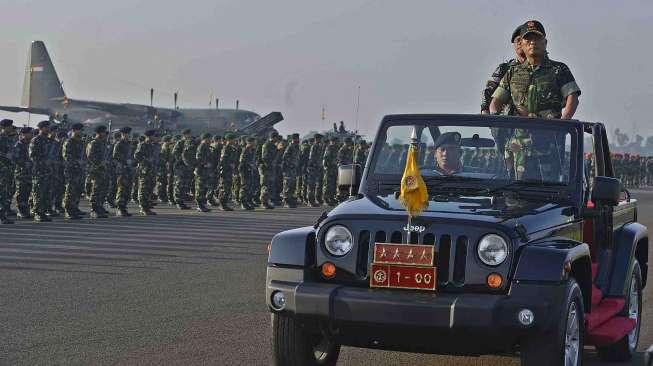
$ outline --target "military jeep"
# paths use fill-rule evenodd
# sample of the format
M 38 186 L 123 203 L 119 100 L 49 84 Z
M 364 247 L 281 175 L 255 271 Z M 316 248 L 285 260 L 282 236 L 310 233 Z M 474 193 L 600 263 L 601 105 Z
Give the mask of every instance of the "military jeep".
M 273 359 L 277 365 L 335 365 L 342 345 L 400 351 L 458 355 L 504 354 L 519 356 L 525 365 L 582 365 L 584 346 L 594 345 L 600 358 L 609 361 L 629 360 L 637 348 L 641 323 L 642 295 L 648 269 L 648 229 L 637 222 L 637 203 L 614 177 L 605 127 L 600 123 L 515 117 L 463 115 L 389 115 L 382 120 L 364 169 L 356 166 L 341 166 L 338 179 L 339 188 L 357 191 L 351 198 L 319 218 L 313 226 L 281 232 L 272 238 L 267 266 L 266 297 L 272 320 Z M 430 195 L 424 212 L 410 220 L 398 198 L 408 145 L 417 147 L 419 170 Z M 447 158 L 437 146 L 442 135 L 457 136 Z M 583 156 L 590 151 L 595 161 L 590 165 Z M 441 169 L 443 162 L 456 169 Z

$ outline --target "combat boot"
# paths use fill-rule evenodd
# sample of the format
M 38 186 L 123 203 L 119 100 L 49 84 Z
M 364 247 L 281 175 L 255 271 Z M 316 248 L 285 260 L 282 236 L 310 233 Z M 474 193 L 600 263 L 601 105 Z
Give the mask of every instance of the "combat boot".
M 142 207 L 140 211 L 140 214 L 144 216 L 152 216 L 157 215 L 155 212 L 151 211 L 152 210 L 148 207 Z
M 133 215 L 129 213 L 126 207 L 118 207 L 118 209 L 116 212 L 116 216 L 123 217 L 130 217 Z
M 220 210 L 225 211 L 233 211 L 233 207 L 232 209 L 225 201 L 225 203 L 221 203 L 220 206 Z
M 65 212 L 64 218 L 70 220 L 77 220 L 83 218 L 75 213 L 75 212 L 69 210 Z
M 108 216 L 101 210 L 100 210 L 99 206 L 94 206 L 90 214 L 90 217 L 93 218 L 99 219 L 100 218 L 107 218 Z
M 34 217 L 34 221 L 37 222 L 48 222 L 52 221 L 47 215 L 35 214 Z
M 196 210 L 200 212 L 207 213 L 212 211 L 203 204 L 199 204 Z
M 247 202 L 243 202 L 241 203 L 241 207 L 243 210 L 247 210 L 249 211 L 254 210 L 254 207 L 248 203 Z
M 19 218 L 24 220 L 28 219 L 32 219 L 35 217 L 28 211 L 30 210 L 26 207 L 19 207 L 19 209 L 17 215 Z
M 295 202 L 289 201 L 287 203 L 286 201 L 285 207 L 290 208 L 297 208 L 297 204 Z
M 273 205 L 269 202 L 262 202 L 262 207 L 266 209 L 273 209 L 276 207 Z

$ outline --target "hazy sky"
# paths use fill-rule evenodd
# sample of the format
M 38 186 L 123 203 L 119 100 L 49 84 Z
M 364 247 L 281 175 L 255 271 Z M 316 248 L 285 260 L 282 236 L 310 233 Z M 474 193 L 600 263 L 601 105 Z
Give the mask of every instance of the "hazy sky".
M 620 127 L 629 133 L 653 134 L 650 107 L 653 101 L 653 69 L 651 65 L 653 25 L 653 1 L 387 1 L 294 1 L 198 0 L 174 1 L 2 0 L 0 43 L 0 105 L 19 104 L 28 45 L 34 39 L 44 40 L 69 98 L 149 104 L 149 87 L 156 88 L 155 105 L 171 107 L 173 91 L 180 90 L 180 107 L 207 107 L 211 90 L 225 107 L 232 107 L 239 98 L 242 107 L 264 114 L 274 110 L 282 111 L 286 119 L 277 127 L 283 132 L 329 128 L 333 121 L 344 120 L 350 126 L 354 126 L 357 87 L 360 86 L 359 130 L 372 133 L 383 115 L 391 113 L 478 113 L 481 87 L 498 63 L 513 56 L 508 39 L 515 26 L 532 17 L 541 21 L 546 28 L 551 58 L 568 64 L 582 90 L 577 118 L 604 121 L 612 128 Z M 0 114 L 25 122 L 27 115 Z M 326 105 L 326 121 L 321 120 L 321 105 Z

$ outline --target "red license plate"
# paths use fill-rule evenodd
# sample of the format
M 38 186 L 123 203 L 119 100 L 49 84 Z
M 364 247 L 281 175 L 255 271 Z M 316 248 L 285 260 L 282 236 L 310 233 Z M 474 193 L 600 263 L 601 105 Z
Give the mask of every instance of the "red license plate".
M 394 264 L 405 265 L 428 266 L 434 266 L 434 246 L 430 245 L 400 244 L 394 244 L 376 243 L 374 249 L 374 263 L 379 264 Z
M 436 267 L 430 267 L 404 266 L 396 265 L 372 264 L 370 272 L 370 287 L 411 289 L 428 290 L 436 290 Z

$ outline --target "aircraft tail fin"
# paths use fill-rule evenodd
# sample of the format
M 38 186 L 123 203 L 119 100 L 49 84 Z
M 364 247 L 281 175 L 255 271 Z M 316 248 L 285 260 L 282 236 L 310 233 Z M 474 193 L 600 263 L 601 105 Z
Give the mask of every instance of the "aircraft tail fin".
M 58 99 L 64 100 L 65 96 L 64 90 L 53 65 L 44 43 L 41 41 L 33 41 L 30 46 L 27 60 L 21 105 L 28 108 L 46 108 Z

